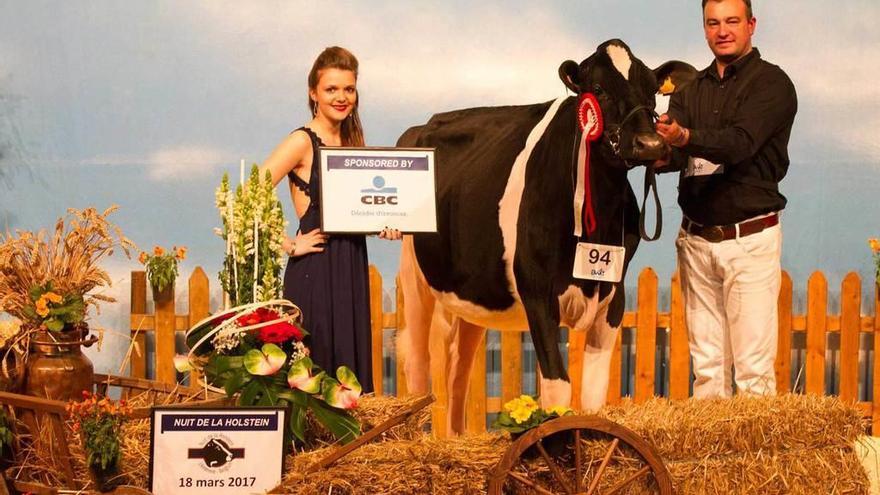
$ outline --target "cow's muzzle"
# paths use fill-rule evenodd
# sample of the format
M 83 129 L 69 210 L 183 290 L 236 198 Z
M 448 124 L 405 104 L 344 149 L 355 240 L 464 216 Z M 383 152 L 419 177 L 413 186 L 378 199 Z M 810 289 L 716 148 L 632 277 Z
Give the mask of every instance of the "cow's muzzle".
M 622 146 L 622 139 L 623 131 L 627 123 L 641 111 L 648 111 L 652 123 L 659 117 L 652 108 L 645 105 L 638 105 L 632 109 L 618 125 L 607 125 L 606 138 L 615 155 L 627 162 L 634 161 L 643 162 L 654 161 L 663 157 L 667 153 L 666 146 L 661 137 L 653 131 L 649 132 L 637 132 L 632 134 L 632 141 L 626 146 Z
M 639 161 L 655 161 L 665 156 L 668 152 L 668 148 L 661 136 L 655 132 L 645 132 L 634 134 L 632 145 L 632 160 Z

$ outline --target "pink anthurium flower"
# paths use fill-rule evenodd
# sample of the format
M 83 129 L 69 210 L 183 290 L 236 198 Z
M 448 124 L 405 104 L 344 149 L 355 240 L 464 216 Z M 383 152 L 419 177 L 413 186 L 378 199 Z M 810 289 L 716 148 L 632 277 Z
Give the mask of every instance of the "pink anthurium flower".
M 357 407 L 362 388 L 353 372 L 347 367 L 342 366 L 337 369 L 337 375 L 338 381 L 331 378 L 324 379 L 322 390 L 322 394 L 326 403 L 334 407 L 345 409 L 353 409 Z
M 188 355 L 182 354 L 177 354 L 173 359 L 174 366 L 177 372 L 183 373 L 188 372 L 193 370 L 194 368 L 190 360 Z
M 264 344 L 260 350 L 252 349 L 247 352 L 244 356 L 243 361 L 245 368 L 250 374 L 260 376 L 267 376 L 272 375 L 278 371 L 284 364 L 287 358 L 286 354 L 281 348 L 274 344 Z
M 310 394 L 318 394 L 321 390 L 321 383 L 326 374 L 322 371 L 316 375 L 312 376 L 313 361 L 308 357 L 304 357 L 293 363 L 287 377 L 288 383 L 291 388 L 297 389 Z

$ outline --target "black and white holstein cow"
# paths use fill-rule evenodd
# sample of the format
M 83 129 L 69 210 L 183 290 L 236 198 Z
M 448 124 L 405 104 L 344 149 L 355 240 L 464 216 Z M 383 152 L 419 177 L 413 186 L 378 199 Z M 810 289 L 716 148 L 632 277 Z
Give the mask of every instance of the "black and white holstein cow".
M 487 329 L 530 331 L 542 377 L 541 402 L 545 407 L 570 404 L 571 387 L 559 347 L 560 325 L 588 333 L 585 348 L 568 352 L 584 352 L 581 409 L 595 409 L 605 403 L 611 354 L 624 310 L 623 274 L 638 244 L 638 205 L 627 178 L 628 167 L 655 161 L 668 151 L 653 126 L 655 94 L 666 77 L 678 78 L 677 62 L 668 62 L 654 72 L 646 67 L 621 40 L 609 40 L 581 64 L 566 60 L 558 71 L 565 85 L 579 95 L 539 104 L 467 109 L 434 115 L 427 124 L 407 130 L 398 141 L 398 147 L 436 147 L 438 233 L 404 236 L 399 280 L 404 294 L 406 327 L 402 340 L 408 389 L 412 394 L 428 393 L 429 380 L 428 337 L 436 302 L 452 317 L 456 334 L 448 366 L 448 428 L 452 434 L 463 432 L 465 395 L 475 352 Z M 573 277 L 576 262 L 580 272 L 617 262 L 620 266 L 615 283 Z M 625 252 L 603 249 L 593 251 L 592 245 L 625 247 Z

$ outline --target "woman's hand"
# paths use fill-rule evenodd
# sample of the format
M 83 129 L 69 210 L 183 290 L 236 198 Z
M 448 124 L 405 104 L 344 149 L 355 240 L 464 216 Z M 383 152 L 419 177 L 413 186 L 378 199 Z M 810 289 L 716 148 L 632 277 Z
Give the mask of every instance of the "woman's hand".
M 305 234 L 299 232 L 294 239 L 286 238 L 282 243 L 282 247 L 289 256 L 295 257 L 324 251 L 324 245 L 327 240 L 327 236 L 317 228 Z
M 380 239 L 395 240 L 400 240 L 402 237 L 402 233 L 397 229 L 393 229 L 386 226 L 383 230 L 379 232 L 378 236 Z

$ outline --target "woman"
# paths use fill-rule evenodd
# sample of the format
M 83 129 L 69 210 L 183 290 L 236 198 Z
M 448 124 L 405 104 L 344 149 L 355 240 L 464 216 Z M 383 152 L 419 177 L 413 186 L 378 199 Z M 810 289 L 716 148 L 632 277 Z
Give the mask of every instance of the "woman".
M 346 365 L 355 371 L 365 393 L 373 391 L 367 255 L 365 237 L 361 235 L 326 235 L 320 229 L 319 146 L 364 146 L 364 139 L 358 112 L 357 74 L 359 62 L 350 52 L 341 47 L 331 47 L 324 50 L 315 61 L 308 77 L 308 96 L 312 120 L 292 133 L 280 143 L 265 162 L 263 168 L 270 171 L 275 185 L 286 175 L 289 179 L 291 195 L 301 225 L 295 237 L 285 239 L 282 244 L 289 257 L 284 283 L 284 296 L 302 308 L 305 328 L 310 332 L 308 344 L 314 362 L 333 376 L 338 366 Z M 400 231 L 385 228 L 379 238 L 400 239 Z

